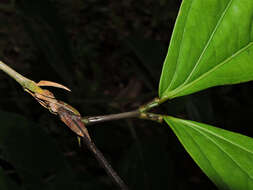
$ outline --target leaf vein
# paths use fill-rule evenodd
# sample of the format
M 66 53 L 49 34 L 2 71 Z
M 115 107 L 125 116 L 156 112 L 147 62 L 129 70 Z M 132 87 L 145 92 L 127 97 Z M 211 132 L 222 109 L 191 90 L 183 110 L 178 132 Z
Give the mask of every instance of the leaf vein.
M 217 171 L 213 166 L 210 160 L 209 159 L 200 147 L 198 143 L 196 141 L 189 133 L 189 131 L 188 133 L 186 129 L 185 131 L 192 140 L 194 143 L 198 148 L 200 152 L 203 156 L 204 157 L 206 158 L 208 162 L 211 166 L 216 174 L 216 176 L 219 176 L 220 180 L 225 184 L 226 184 L 223 179 Z
M 235 143 L 230 141 L 225 138 L 210 131 L 204 128 L 202 128 L 195 124 L 191 123 L 187 121 L 182 121 L 181 119 L 181 122 L 185 123 L 194 130 L 198 131 L 200 133 L 207 138 L 212 142 L 226 154 L 231 160 L 232 161 L 246 174 L 249 178 L 253 179 L 253 176 L 252 176 L 243 169 L 237 161 L 226 151 L 214 140 L 204 133 L 203 134 L 202 130 L 206 132 L 223 140 L 226 142 L 227 142 L 249 153 L 253 154 L 253 152 Z
M 180 88 L 181 87 L 179 87 L 168 93 L 166 97 L 165 96 L 165 100 L 167 98 L 172 98 L 185 89 L 186 89 L 192 86 L 205 77 L 212 73 L 219 68 L 229 61 L 231 60 L 236 56 L 250 48 L 253 44 L 253 42 L 248 43 L 246 46 L 245 46 L 236 52 L 225 60 L 214 67 L 208 71 L 209 72 L 204 73 L 194 80 L 186 85 Z
M 209 38 L 209 39 L 200 55 L 197 61 L 192 70 L 189 74 L 189 75 L 183 83 L 182 85 L 186 84 L 190 79 L 190 78 L 196 69 L 200 62 L 203 56 L 210 44 L 216 32 L 223 20 L 233 1 L 234 0 L 230 0 L 230 1 L 227 5 L 225 9 L 217 23 L 212 33 Z
M 167 89 L 169 89 L 174 82 L 175 80 L 175 75 L 177 72 L 179 63 L 179 59 L 181 52 L 182 54 L 181 48 L 182 50 L 182 42 L 186 31 L 184 26 L 184 29 L 181 40 L 180 41 L 180 46 L 179 51 L 176 62 L 176 66 L 175 71 L 172 78 L 170 83 Z M 189 14 L 189 13 L 188 11 L 187 17 L 185 21 L 185 23 L 187 22 Z M 191 4 L 189 10 L 191 9 L 193 2 L 193 0 L 191 2 Z

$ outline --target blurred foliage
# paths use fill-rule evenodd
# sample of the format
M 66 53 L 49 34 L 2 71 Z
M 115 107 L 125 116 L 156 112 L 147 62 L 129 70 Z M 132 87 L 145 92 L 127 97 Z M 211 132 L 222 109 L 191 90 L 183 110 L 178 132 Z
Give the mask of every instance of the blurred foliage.
M 58 98 L 68 102 L 79 110 L 83 116 L 116 113 L 130 110 L 150 100 L 157 95 L 159 77 L 171 34 L 181 1 L 177 0 L 161 0 L 157 1 L 145 0 L 136 1 L 132 0 L 121 1 L 75 0 L 21 0 L 17 1 L 9 0 L 2 0 L 0 4 L 0 56 L 2 60 L 22 74 L 36 81 L 44 79 L 61 83 L 71 88 L 72 92 L 67 94 L 60 90 L 54 90 Z M 13 189 L 116 189 L 111 180 L 100 167 L 90 152 L 78 147 L 76 136 L 55 117 L 43 109 L 12 80 L 1 71 L 0 76 L 0 183 L 0 190 Z M 161 126 L 153 122 L 133 120 L 122 120 L 87 127 L 96 144 L 110 161 L 115 169 L 132 189 L 183 189 L 194 189 L 198 188 L 215 189 L 215 187 L 190 158 L 165 124 Z M 244 134 L 253 135 L 251 128 L 246 124 L 252 121 L 250 104 L 252 91 L 251 82 L 247 84 L 213 88 L 190 96 L 179 98 L 162 105 L 160 109 L 155 111 L 211 124 Z

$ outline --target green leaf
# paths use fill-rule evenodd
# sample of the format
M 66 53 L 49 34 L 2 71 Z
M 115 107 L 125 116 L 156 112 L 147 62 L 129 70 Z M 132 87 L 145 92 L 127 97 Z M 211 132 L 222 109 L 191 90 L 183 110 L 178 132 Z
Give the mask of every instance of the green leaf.
M 166 58 L 164 64 L 160 80 L 159 93 L 160 98 L 168 99 L 193 93 L 213 86 L 245 82 L 253 79 L 253 66 L 252 62 L 253 54 L 253 24 L 252 20 L 253 16 L 253 0 L 184 0 L 181 6 L 176 23 Z
M 197 122 L 180 119 L 168 116 L 163 119 L 168 123 L 187 151 L 198 165 L 206 174 L 220 189 L 229 190 L 253 190 L 253 167 L 252 163 L 253 157 L 253 139 L 249 137 L 214 127 L 209 125 L 203 124 Z

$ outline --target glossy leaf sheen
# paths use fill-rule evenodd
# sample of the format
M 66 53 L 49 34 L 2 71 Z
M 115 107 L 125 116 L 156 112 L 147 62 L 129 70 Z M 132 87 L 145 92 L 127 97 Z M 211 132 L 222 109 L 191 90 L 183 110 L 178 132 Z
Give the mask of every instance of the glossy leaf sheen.
M 161 98 L 168 99 L 193 93 L 213 86 L 238 83 L 248 81 L 253 79 L 253 24 L 253 0 L 184 0 L 181 6 L 176 23 L 166 58 L 164 64 L 160 80 L 159 95 Z
M 228 131 L 208 125 L 196 122 L 184 120 L 168 116 L 164 119 L 170 126 L 184 147 L 198 165 L 206 174 L 220 189 L 229 190 L 253 190 L 253 167 L 252 163 L 253 157 L 253 139 L 239 134 Z

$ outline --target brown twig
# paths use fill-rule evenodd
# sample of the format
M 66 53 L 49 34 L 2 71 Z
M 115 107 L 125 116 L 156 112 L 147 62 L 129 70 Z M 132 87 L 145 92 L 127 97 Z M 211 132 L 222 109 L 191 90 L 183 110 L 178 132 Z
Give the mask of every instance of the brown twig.
M 106 159 L 101 152 L 96 146 L 89 136 L 88 137 L 86 131 L 84 131 L 85 128 L 83 123 L 81 122 L 80 117 L 77 116 L 72 114 L 70 111 L 65 109 L 65 107 L 61 107 L 58 109 L 58 113 L 62 121 L 63 120 L 67 118 L 67 120 L 71 120 L 71 125 L 75 124 L 75 128 L 77 128 L 81 131 L 82 135 L 83 142 L 85 143 L 89 150 L 93 153 L 97 160 L 100 164 L 105 170 L 107 174 L 111 177 L 116 185 L 120 187 L 121 190 L 128 190 L 128 188 L 127 186 L 110 164 Z

